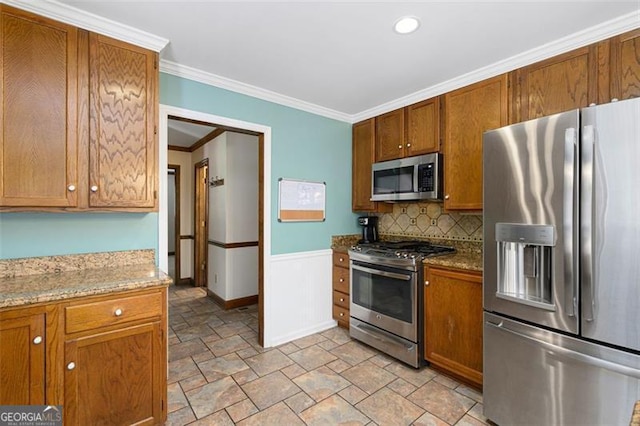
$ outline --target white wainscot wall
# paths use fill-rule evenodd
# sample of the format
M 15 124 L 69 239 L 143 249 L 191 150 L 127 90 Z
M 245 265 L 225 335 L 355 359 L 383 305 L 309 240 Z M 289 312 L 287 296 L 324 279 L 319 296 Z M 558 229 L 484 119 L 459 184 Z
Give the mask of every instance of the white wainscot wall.
M 270 265 L 269 288 L 265 290 L 264 318 L 266 323 L 264 339 L 265 348 L 278 345 L 318 332 L 334 327 L 337 323 L 332 318 L 332 250 L 327 250 L 314 251 L 279 255 L 272 255 Z

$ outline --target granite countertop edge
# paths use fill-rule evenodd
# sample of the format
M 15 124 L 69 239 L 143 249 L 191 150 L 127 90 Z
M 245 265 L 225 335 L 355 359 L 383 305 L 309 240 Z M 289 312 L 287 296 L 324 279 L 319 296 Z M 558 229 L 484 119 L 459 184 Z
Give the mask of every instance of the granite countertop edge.
M 134 265 L 88 269 L 77 271 L 53 273 L 6 278 L 0 278 L 0 308 L 22 307 L 49 302 L 58 302 L 74 298 L 108 294 L 132 290 L 160 287 L 165 287 L 172 283 L 172 279 L 166 274 L 154 265 Z

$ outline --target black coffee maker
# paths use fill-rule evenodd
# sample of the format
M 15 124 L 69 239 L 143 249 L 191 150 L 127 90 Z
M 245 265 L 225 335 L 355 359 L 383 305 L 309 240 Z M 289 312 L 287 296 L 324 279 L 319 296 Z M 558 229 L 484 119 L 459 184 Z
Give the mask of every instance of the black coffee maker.
M 358 218 L 358 223 L 362 228 L 362 238 L 358 243 L 374 243 L 378 241 L 378 230 L 377 225 L 378 221 L 378 217 L 374 216 L 363 216 Z

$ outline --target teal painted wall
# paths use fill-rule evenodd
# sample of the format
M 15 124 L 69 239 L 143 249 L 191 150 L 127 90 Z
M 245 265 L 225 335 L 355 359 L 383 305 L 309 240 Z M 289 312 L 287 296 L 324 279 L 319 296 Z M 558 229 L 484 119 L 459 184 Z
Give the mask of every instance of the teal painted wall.
M 268 126 L 272 129 L 272 149 L 271 153 L 272 167 L 271 184 L 272 198 L 271 203 L 272 235 L 271 254 L 279 254 L 330 248 L 332 235 L 350 234 L 359 232 L 356 222 L 356 216 L 351 211 L 351 124 L 331 119 L 175 76 L 160 73 L 160 103 L 172 106 Z M 281 223 L 277 221 L 278 177 L 326 182 L 326 222 Z
M 154 213 L 142 214 L 134 213 L 3 213 L 0 216 L 0 259 L 5 259 L 42 256 L 141 249 L 158 249 L 158 215 Z
M 272 127 L 272 210 L 272 254 L 288 253 L 329 248 L 331 235 L 358 233 L 355 216 L 351 211 L 351 124 L 341 122 L 189 80 L 160 73 L 160 102 L 164 104 L 264 125 Z M 128 213 L 0 213 L 0 259 L 136 249 L 158 249 L 158 215 L 154 213 L 144 214 Z M 307 223 L 277 223 L 277 179 L 280 177 L 327 182 L 326 221 Z

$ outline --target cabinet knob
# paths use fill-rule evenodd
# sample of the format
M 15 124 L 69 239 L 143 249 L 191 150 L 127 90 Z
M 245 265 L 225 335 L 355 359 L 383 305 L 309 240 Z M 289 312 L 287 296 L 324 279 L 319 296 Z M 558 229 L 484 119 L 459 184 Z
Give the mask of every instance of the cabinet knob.
M 94 193 L 98 191 L 98 186 L 96 185 L 94 185 L 90 187 L 91 192 L 95 192 Z
M 339 262 L 343 262 L 345 260 L 343 258 L 339 258 Z
M 345 316 L 344 315 L 344 313 L 342 312 L 338 315 L 341 317 Z
M 71 370 L 75 369 L 76 365 L 74 362 L 70 362 L 67 366 L 67 370 Z
M 33 339 L 33 343 L 36 345 L 40 344 L 42 341 L 43 340 L 41 336 L 37 336 Z
M 402 145 L 398 145 L 398 148 L 401 149 L 402 149 Z
M 446 199 L 444 200 L 448 200 L 450 197 L 448 193 L 447 196 L 446 194 L 444 198 Z
M 411 147 L 411 143 L 407 143 L 406 147 L 407 145 L 407 147 Z
M 76 189 L 75 185 L 71 185 L 73 184 L 69 185 L 68 186 L 68 191 L 70 192 L 74 192 Z
M 344 298 L 340 298 L 340 300 L 339 298 L 340 302 L 344 302 Z
M 612 97 L 611 102 L 618 102 L 619 99 L 617 98 L 613 98 Z
M 341 278 L 340 277 L 339 282 L 343 283 L 341 282 L 344 282 L 344 280 L 345 279 Z
M 115 310 L 114 313 L 115 316 L 118 317 L 122 316 L 123 312 L 122 309 L 119 308 Z
M 424 283 L 425 285 L 426 286 L 427 286 L 431 283 L 427 280 L 426 279 Z

